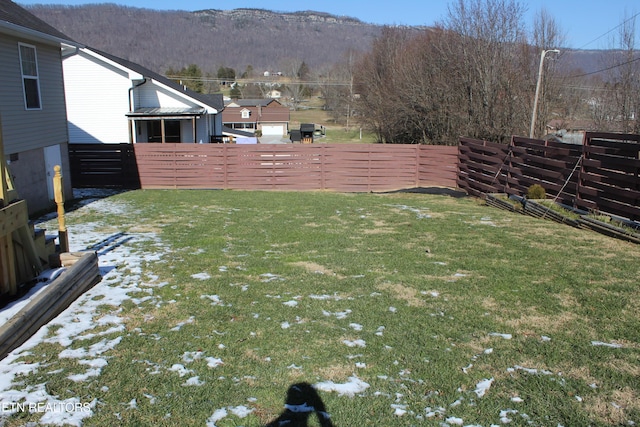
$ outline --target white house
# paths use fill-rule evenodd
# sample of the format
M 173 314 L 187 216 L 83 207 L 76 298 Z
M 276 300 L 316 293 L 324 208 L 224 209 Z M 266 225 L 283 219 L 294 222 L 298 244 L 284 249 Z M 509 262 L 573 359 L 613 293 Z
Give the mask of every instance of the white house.
M 65 91 L 67 107 L 69 143 L 135 143 L 158 142 L 208 143 L 221 141 L 223 134 L 221 112 L 224 107 L 222 95 L 204 95 L 190 90 L 176 82 L 137 64 L 89 47 L 83 47 L 64 55 L 63 60 Z
M 74 50 L 78 45 L 66 36 L 18 5 L 8 0 L 0 0 L 0 133 L 6 159 L 0 159 L 9 163 L 9 170 L 19 197 L 26 200 L 30 214 L 53 206 L 53 186 L 52 179 L 55 165 L 61 165 L 63 176 L 70 177 L 68 154 L 68 137 L 63 83 L 62 54 L 68 50 Z M 72 191 L 70 179 L 65 179 L 65 192 L 69 196 Z

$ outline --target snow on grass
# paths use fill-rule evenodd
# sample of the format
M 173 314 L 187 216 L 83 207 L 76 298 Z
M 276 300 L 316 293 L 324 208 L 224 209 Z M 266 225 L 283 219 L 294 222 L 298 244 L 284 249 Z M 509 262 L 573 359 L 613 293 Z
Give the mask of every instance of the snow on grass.
M 360 339 L 355 339 L 357 340 L 343 340 L 342 342 L 349 347 L 366 347 L 366 343 L 364 340 Z
M 154 249 L 163 247 L 154 233 L 124 233 L 105 234 L 95 230 L 104 230 L 103 224 L 89 222 L 68 227 L 71 252 L 92 251 L 97 253 L 100 273 L 103 279 L 76 300 L 63 312 L 40 329 L 20 347 L 12 352 L 0 362 L 0 404 L 13 404 L 17 402 L 36 403 L 42 406 L 35 408 L 26 408 L 30 412 L 42 412 L 40 423 L 44 424 L 80 426 L 85 418 L 91 417 L 97 401 L 82 402 L 76 397 L 62 400 L 48 393 L 45 383 L 35 386 L 24 386 L 20 379 L 22 375 L 37 374 L 42 367 L 40 362 L 26 363 L 21 359 L 25 356 L 36 359 L 29 351 L 41 343 L 57 344 L 65 348 L 58 354 L 58 358 L 72 358 L 89 368 L 83 373 L 71 373 L 66 377 L 75 382 L 81 382 L 100 375 L 107 362 L 108 357 L 97 357 L 108 354 L 122 341 L 122 336 L 112 336 L 124 332 L 124 321 L 120 316 L 120 306 L 127 300 L 137 304 L 154 299 L 153 292 L 153 278 L 142 277 L 142 264 L 157 261 L 159 256 Z M 100 200 L 87 201 L 78 210 L 89 210 L 130 216 L 134 214 L 126 203 Z M 45 272 L 48 276 L 24 298 L 3 310 L 0 319 L 8 320 L 35 295 L 56 277 L 57 272 Z M 106 336 L 101 341 L 84 347 L 81 342 L 98 336 Z M 112 307 L 111 312 L 101 316 L 95 316 L 107 307 Z M 146 296 L 138 298 L 141 293 Z
M 370 385 L 355 376 L 351 376 L 346 383 L 341 384 L 330 381 L 321 382 L 314 385 L 314 388 L 321 391 L 330 392 L 335 392 L 342 396 L 354 397 L 356 394 L 361 393 L 368 389 Z
M 477 384 L 476 387 L 475 392 L 478 397 L 483 397 L 489 389 L 494 381 L 494 377 L 489 379 L 484 379 Z
M 221 420 L 229 416 L 229 413 L 239 418 L 245 418 L 255 410 L 250 409 L 243 405 L 238 406 L 232 406 L 216 410 L 206 422 L 206 427 L 216 427 L 216 423 Z
M 181 385 L 185 386 L 201 386 L 205 384 L 205 382 L 200 380 L 199 376 L 194 376 L 186 380 L 187 381 Z
M 348 309 L 347 310 L 340 312 L 334 312 L 334 313 L 324 310 L 322 310 L 323 315 L 327 317 L 333 316 L 337 318 L 338 319 L 345 319 L 348 315 L 352 313 L 352 310 Z
M 401 210 L 405 210 L 416 214 L 417 219 L 427 219 L 431 218 L 431 215 L 426 212 L 429 209 L 423 208 L 418 208 L 405 205 L 385 205 L 387 206 L 395 208 Z
M 590 343 L 594 346 L 602 346 L 612 348 L 622 348 L 624 347 L 620 344 L 614 343 L 608 343 L 600 341 L 593 341 Z
M 512 335 L 513 334 L 492 332 L 493 333 L 489 333 L 489 336 L 498 337 L 508 340 L 512 339 Z

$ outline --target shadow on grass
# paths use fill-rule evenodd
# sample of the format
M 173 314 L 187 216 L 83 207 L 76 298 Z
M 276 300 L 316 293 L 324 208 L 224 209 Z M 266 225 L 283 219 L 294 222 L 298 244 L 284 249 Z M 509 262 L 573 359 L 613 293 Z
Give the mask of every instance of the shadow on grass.
M 317 392 L 309 383 L 298 383 L 292 385 L 288 390 L 285 405 L 285 409 L 279 417 L 267 424 L 263 427 L 277 427 L 281 426 L 294 427 L 308 427 L 308 421 L 311 415 L 315 413 L 321 426 L 324 427 L 334 427 L 327 412 L 324 404 Z
M 457 198 L 461 198 L 469 196 L 463 191 L 450 188 L 442 187 L 417 187 L 413 188 L 399 190 L 386 192 L 382 192 L 382 194 L 405 193 L 432 194 L 430 195 L 443 195 L 452 197 Z

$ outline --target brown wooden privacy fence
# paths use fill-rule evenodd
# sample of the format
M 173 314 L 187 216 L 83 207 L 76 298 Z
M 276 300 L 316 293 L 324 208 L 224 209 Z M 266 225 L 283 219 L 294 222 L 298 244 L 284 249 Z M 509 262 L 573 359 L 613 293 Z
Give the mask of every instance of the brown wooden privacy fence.
M 388 191 L 429 186 L 456 187 L 457 169 L 457 147 L 446 146 L 359 144 L 276 145 L 190 144 L 135 144 L 134 149 L 142 188 L 208 188 L 233 189 L 321 190 L 330 190 L 348 192 Z
M 544 187 L 549 197 L 567 205 L 583 210 L 604 212 L 640 221 L 640 135 L 597 133 L 586 133 L 583 145 L 578 145 L 513 137 L 509 145 L 464 138 L 460 139 L 458 186 L 473 195 L 480 196 L 489 193 L 505 193 L 512 195 L 525 196 L 530 185 L 538 183 Z

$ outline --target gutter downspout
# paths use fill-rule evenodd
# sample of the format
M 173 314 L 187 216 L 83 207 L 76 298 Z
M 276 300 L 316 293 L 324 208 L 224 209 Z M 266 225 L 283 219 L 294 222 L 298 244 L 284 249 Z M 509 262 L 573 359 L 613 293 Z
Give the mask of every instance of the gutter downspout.
M 133 84 L 128 90 L 128 97 L 129 111 L 133 113 L 133 101 L 132 96 L 133 90 L 139 87 L 147 82 L 147 78 L 143 78 L 143 81 L 137 84 Z M 132 145 L 134 141 L 133 126 L 134 119 L 128 120 L 129 142 Z

